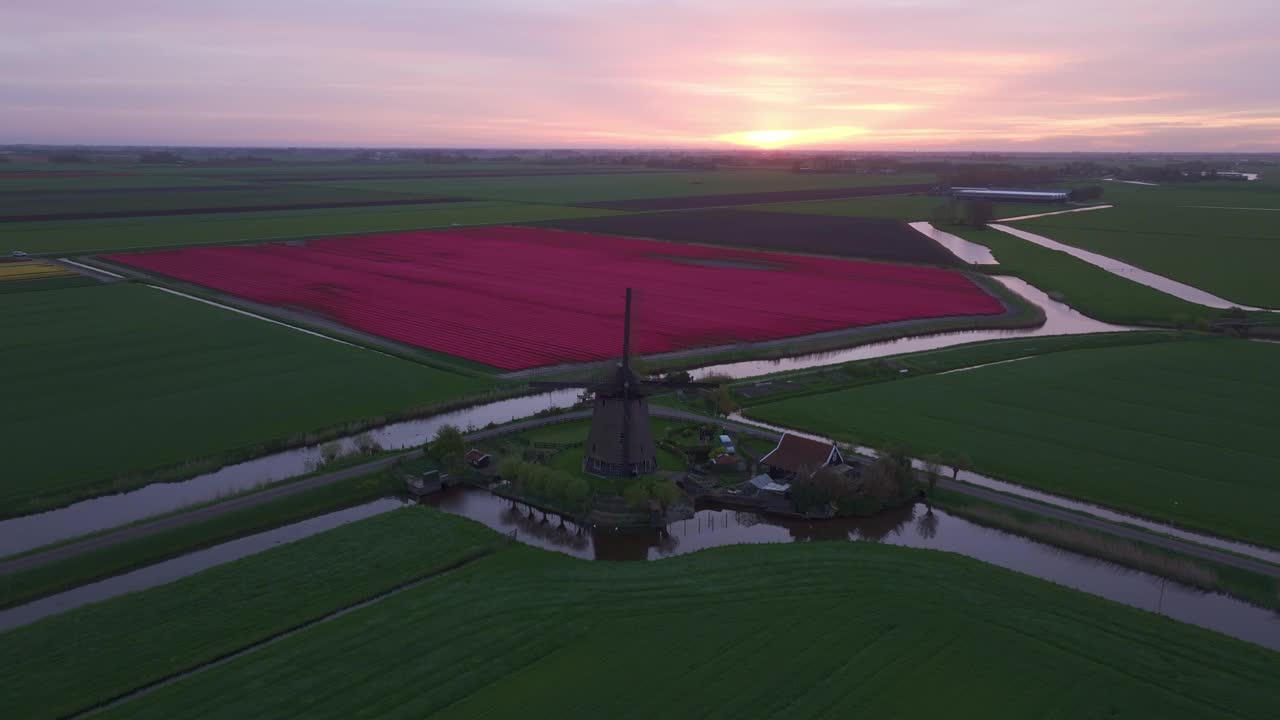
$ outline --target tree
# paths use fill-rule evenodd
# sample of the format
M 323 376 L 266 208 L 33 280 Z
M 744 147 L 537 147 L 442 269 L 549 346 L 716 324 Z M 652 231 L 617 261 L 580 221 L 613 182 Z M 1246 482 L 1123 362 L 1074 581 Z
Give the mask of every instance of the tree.
M 935 491 L 938 476 L 942 474 L 943 470 L 942 468 L 943 462 L 937 455 L 928 455 L 924 459 L 922 470 L 926 479 L 929 495 Z
M 680 370 L 666 372 L 663 377 L 663 380 L 670 383 L 687 383 L 692 381 L 692 377 L 688 371 Z
M 452 475 L 460 475 L 466 468 L 465 457 L 467 450 L 466 441 L 461 431 L 457 426 L 450 424 L 445 424 L 439 427 L 434 437 L 425 449 L 426 455 L 441 465 L 444 470 Z
M 1092 185 L 1074 188 L 1068 193 L 1071 200 L 1080 202 L 1097 200 L 1102 198 L 1104 194 L 1104 188 L 1097 185 Z
M 991 201 L 984 198 L 970 198 L 965 203 L 965 223 L 971 227 L 982 228 L 994 220 L 994 206 Z
M 713 389 L 708 389 L 704 396 L 708 409 L 712 412 L 718 415 L 728 415 L 737 410 L 738 406 L 736 401 L 726 382 Z
M 914 494 L 915 485 L 910 458 L 901 450 L 880 451 L 877 457 L 863 473 L 863 488 L 868 496 L 886 503 L 906 498 Z
M 506 455 L 499 465 L 499 477 L 506 481 L 514 483 L 518 481 L 522 467 L 525 463 L 521 458 L 515 455 Z
M 590 505 L 591 489 L 589 482 L 580 476 L 569 478 L 564 489 L 564 500 L 567 507 L 575 512 L 585 512 Z
M 959 472 L 968 470 L 971 464 L 971 462 L 967 456 L 963 454 L 958 454 L 950 457 L 947 462 L 951 467 L 952 477 L 953 481 L 957 480 Z
M 793 504 L 799 512 L 823 509 L 834 502 L 838 507 L 844 503 L 856 499 L 858 492 L 857 484 L 844 473 L 834 467 L 826 466 L 813 473 L 803 469 L 798 473 L 796 479 L 792 481 L 790 491 Z
M 340 442 L 335 440 L 323 444 L 320 449 L 321 453 L 321 462 L 322 466 L 331 464 L 337 460 L 341 455 L 342 447 Z

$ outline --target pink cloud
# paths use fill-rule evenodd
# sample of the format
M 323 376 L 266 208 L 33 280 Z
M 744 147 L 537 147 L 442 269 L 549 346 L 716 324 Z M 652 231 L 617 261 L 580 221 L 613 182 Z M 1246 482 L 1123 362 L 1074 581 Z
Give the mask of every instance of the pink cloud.
M 476 0 L 432 7 L 405 0 L 158 1 L 10 0 L 0 11 L 0 142 L 59 142 L 514 146 L 713 146 L 746 132 L 791 133 L 792 141 L 824 147 L 894 148 L 1040 148 L 1229 149 L 1273 147 L 1280 134 L 1280 87 L 1266 70 L 1280 67 L 1280 48 L 1268 35 L 1280 22 L 1280 7 L 1268 1 L 1240 0 L 1211 7 L 1183 0 L 1055 3 L 879 0 L 845 8 L 814 0 L 790 2 L 684 2 L 655 7 L 639 2 Z

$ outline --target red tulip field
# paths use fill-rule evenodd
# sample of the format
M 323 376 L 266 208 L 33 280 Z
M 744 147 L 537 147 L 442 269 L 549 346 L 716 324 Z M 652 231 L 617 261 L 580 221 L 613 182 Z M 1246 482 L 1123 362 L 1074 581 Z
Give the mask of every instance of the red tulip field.
M 527 227 L 487 227 L 452 230 L 419 231 L 312 240 L 300 245 L 222 246 L 103 256 L 108 260 L 186 281 L 266 304 L 306 310 L 368 333 L 509 370 L 610 358 L 620 354 L 624 287 L 635 287 L 633 350 L 641 354 L 782 338 L 903 320 L 1003 313 L 1002 304 L 960 273 L 940 269 L 659 242 Z

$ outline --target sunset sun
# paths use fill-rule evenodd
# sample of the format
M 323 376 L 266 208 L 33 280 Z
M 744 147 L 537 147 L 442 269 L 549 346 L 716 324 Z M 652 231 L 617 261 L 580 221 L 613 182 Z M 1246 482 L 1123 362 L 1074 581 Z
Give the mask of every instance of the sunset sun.
M 792 146 L 816 145 L 850 138 L 867 134 L 867 130 L 860 127 L 841 126 L 837 127 L 798 129 L 777 129 L 746 131 L 725 134 L 718 136 L 719 140 L 737 145 L 766 149 L 776 149 Z

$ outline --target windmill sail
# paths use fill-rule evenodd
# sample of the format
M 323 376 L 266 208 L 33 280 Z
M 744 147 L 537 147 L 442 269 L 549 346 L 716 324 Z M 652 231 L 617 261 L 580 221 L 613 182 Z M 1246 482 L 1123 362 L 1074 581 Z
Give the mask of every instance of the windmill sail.
M 583 467 L 585 472 L 604 477 L 630 477 L 655 472 L 658 468 L 656 446 L 649 423 L 647 395 L 679 388 L 709 388 L 717 386 L 712 383 L 669 381 L 645 381 L 635 374 L 630 361 L 631 291 L 627 288 L 624 314 L 622 356 L 613 377 L 603 382 L 534 381 L 529 386 L 548 389 L 579 387 L 589 389 L 595 394 L 591 426 L 585 445 Z

